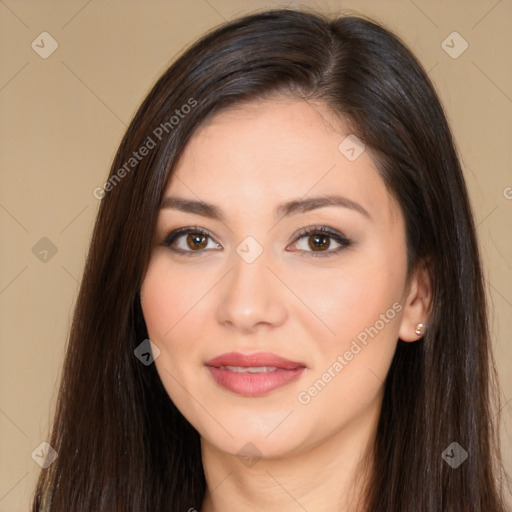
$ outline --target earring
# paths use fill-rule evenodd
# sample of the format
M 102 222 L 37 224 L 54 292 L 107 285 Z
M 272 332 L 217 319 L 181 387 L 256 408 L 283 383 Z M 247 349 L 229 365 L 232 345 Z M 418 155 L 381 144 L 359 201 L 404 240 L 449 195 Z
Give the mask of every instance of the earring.
M 417 335 L 421 335 L 424 327 L 424 325 L 423 323 L 419 323 L 416 327 L 415 332 Z

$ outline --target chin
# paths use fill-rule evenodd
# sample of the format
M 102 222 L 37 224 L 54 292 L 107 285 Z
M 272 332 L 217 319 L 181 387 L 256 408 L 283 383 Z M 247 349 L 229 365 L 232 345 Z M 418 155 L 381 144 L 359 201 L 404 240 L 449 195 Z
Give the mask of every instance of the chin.
M 299 430 L 298 426 L 291 423 L 285 426 L 286 420 L 280 426 L 278 421 L 273 425 L 279 425 L 273 430 L 264 425 L 258 426 L 257 422 L 251 421 L 250 417 L 246 416 L 247 420 L 241 423 L 240 418 L 234 423 L 223 421 L 221 427 L 215 421 L 196 427 L 202 439 L 217 450 L 233 455 L 241 457 L 247 456 L 251 457 L 279 458 L 301 452 L 310 445 L 312 440 L 308 440 L 307 432 Z
M 211 439 L 207 439 L 209 444 L 213 445 L 215 449 L 231 455 L 239 457 L 243 462 L 246 458 L 261 459 L 274 459 L 282 458 L 299 451 L 301 443 L 288 438 L 285 444 L 283 438 L 277 437 L 271 440 L 262 436 L 254 436 L 247 433 L 243 435 L 233 437 L 235 438 Z

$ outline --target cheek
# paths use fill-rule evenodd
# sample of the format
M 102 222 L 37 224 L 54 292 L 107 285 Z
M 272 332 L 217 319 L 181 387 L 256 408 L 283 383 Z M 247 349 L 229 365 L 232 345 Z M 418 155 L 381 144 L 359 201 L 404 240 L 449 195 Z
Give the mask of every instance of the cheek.
M 316 327 L 316 340 L 324 340 L 324 344 L 328 347 L 335 343 L 337 350 L 342 345 L 379 321 L 382 315 L 386 315 L 386 331 L 389 324 L 393 324 L 396 331 L 398 321 L 395 309 L 391 309 L 393 304 L 401 299 L 401 277 L 389 266 L 370 258 L 359 257 L 336 269 L 329 269 L 329 273 L 303 272 L 300 279 L 293 284 L 294 293 L 301 299 L 300 307 L 303 311 L 301 315 L 297 315 L 297 319 L 302 319 L 303 325 L 308 322 L 308 332 Z
M 208 284 L 202 279 L 196 281 L 190 273 L 176 271 L 176 269 L 169 265 L 168 260 L 165 255 L 156 253 L 151 260 L 141 288 L 141 303 L 144 317 L 150 338 L 158 343 L 166 344 L 170 340 L 176 337 L 176 333 L 187 323 L 200 305 L 200 299 L 207 292 Z
M 169 269 L 168 260 L 157 253 L 151 260 L 141 288 L 141 306 L 148 333 L 149 339 L 160 349 L 160 355 L 155 360 L 155 366 L 162 382 L 168 394 L 176 404 L 180 403 L 182 390 L 180 383 L 188 388 L 190 384 L 188 380 L 191 374 L 198 371 L 190 366 L 192 360 L 196 359 L 200 347 L 197 341 L 202 338 L 198 331 L 201 327 L 201 323 L 190 321 L 198 314 L 197 310 L 201 307 L 200 297 L 205 293 L 191 285 L 190 281 L 184 273 Z
M 361 413 L 372 402 L 378 398 L 395 350 L 403 307 L 401 303 L 405 270 L 405 257 L 399 250 L 386 253 L 381 245 L 373 250 L 346 259 L 338 269 L 332 269 L 327 277 L 303 273 L 298 293 L 317 315 L 305 328 L 316 345 L 312 371 L 302 386 L 298 401 L 305 410 L 313 415 L 332 408 L 332 404 L 343 404 L 342 408 L 332 411 L 325 420 L 326 429 L 335 429 Z
M 317 351 L 312 370 L 301 387 L 297 402 L 305 423 L 319 424 L 317 418 L 321 418 L 323 432 L 334 432 L 370 411 L 370 404 L 378 402 L 381 398 L 382 389 L 396 346 L 402 307 L 400 303 L 400 288 L 397 284 L 397 276 L 384 267 L 360 260 L 360 268 L 352 267 L 350 273 L 331 274 L 331 279 L 325 281 L 324 294 L 310 287 L 309 304 L 316 304 L 318 315 L 332 332 L 324 329 L 327 334 L 315 337 Z M 309 333 L 315 332 L 311 324 Z
M 195 362 L 200 360 L 200 340 L 205 337 L 201 330 L 201 323 L 194 320 L 194 315 L 201 314 L 201 297 L 206 293 L 207 284 L 202 281 L 199 287 L 191 284 L 191 276 L 169 267 L 168 257 L 157 253 L 152 257 L 141 288 L 141 306 L 149 338 L 160 350 L 160 355 L 155 360 L 155 366 L 164 387 L 168 395 L 183 414 L 188 417 L 191 402 L 189 392 L 194 390 L 198 369 Z

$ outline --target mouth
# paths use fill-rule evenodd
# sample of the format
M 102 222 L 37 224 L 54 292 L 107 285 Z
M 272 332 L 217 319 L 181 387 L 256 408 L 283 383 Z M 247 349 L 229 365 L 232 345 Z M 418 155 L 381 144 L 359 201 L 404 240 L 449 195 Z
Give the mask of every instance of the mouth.
M 217 384 L 227 390 L 243 396 L 258 396 L 263 395 L 282 387 L 299 378 L 307 367 L 304 363 L 289 360 L 275 354 L 267 353 L 244 354 L 232 352 L 217 357 L 206 362 L 205 364 Z

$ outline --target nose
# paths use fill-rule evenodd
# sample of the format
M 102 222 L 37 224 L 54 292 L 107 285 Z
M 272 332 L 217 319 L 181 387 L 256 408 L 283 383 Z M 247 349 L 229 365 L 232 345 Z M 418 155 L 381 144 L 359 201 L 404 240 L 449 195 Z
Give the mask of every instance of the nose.
M 253 332 L 263 327 L 272 328 L 283 324 L 287 316 L 286 299 L 286 288 L 276 275 L 278 274 L 265 250 L 255 261 L 248 262 L 236 252 L 233 257 L 233 265 L 230 271 L 223 281 L 217 311 L 218 322 L 225 327 L 242 331 L 246 333 Z

